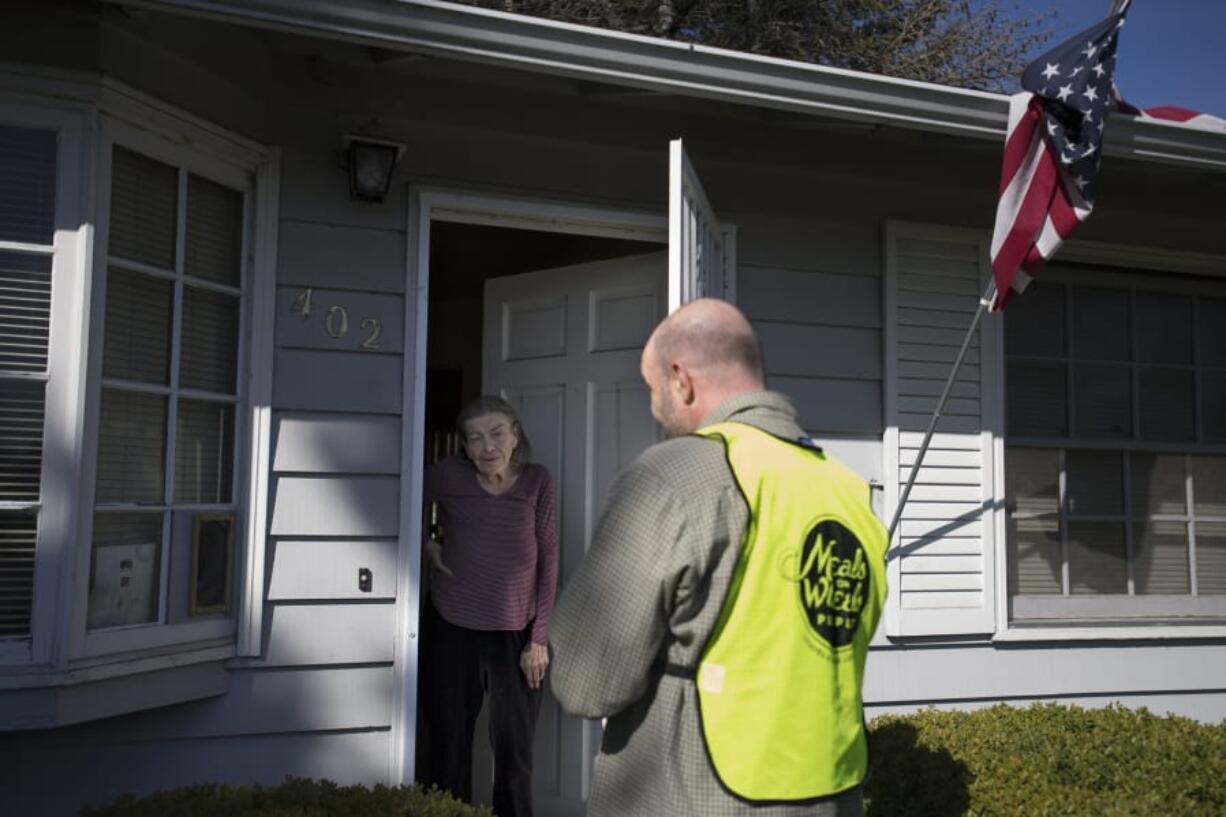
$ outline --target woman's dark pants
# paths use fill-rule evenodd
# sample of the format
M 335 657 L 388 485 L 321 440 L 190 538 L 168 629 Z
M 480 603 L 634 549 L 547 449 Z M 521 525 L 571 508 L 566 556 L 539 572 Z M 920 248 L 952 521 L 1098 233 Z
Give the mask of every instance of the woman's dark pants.
M 428 598 L 423 605 L 422 711 L 426 722 L 426 752 L 423 783 L 436 785 L 471 803 L 472 747 L 475 726 L 486 692 L 490 703 L 490 737 L 494 760 L 493 810 L 498 817 L 531 817 L 532 758 L 534 726 L 541 704 L 541 689 L 530 690 L 520 666 L 520 655 L 529 638 L 531 626 L 520 632 L 470 630 L 449 623 L 436 610 Z

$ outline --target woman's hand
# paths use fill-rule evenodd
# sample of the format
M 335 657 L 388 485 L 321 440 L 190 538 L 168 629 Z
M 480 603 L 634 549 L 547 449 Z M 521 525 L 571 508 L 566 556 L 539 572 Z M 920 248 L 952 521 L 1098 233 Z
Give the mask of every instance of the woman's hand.
M 433 568 L 448 576 L 453 576 L 453 572 L 442 562 L 442 545 L 433 539 L 428 539 L 425 544 L 425 548 L 428 559 Z
M 520 665 L 530 688 L 534 690 L 540 688 L 549 662 L 548 650 L 545 645 L 530 642 L 524 649 L 520 658 Z

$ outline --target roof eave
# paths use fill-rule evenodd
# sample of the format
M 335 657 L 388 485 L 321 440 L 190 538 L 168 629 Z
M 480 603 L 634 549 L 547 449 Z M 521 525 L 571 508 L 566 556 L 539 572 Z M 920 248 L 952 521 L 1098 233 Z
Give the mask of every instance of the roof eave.
M 573 77 L 725 102 L 1000 141 L 1004 140 L 1009 98 L 1004 95 L 911 81 L 500 12 L 432 0 L 125 0 L 126 4 L 371 45 Z M 1226 135 L 1166 122 L 1116 117 L 1106 140 L 1105 152 L 1150 161 L 1170 162 L 1226 172 Z

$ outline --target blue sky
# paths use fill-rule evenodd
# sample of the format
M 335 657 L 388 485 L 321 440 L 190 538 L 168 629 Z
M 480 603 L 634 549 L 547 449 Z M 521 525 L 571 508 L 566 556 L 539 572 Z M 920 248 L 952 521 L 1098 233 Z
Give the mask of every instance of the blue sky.
M 1116 84 L 1125 99 L 1141 108 L 1166 104 L 1179 105 L 1226 119 L 1226 0 L 1133 0 L 1118 46 Z M 1037 58 L 1049 48 L 1100 20 L 1110 8 L 1111 0 L 1000 0 L 1000 8 L 1011 15 L 1028 16 L 1055 11 L 1057 15 L 1049 24 L 1054 36 L 1030 57 Z

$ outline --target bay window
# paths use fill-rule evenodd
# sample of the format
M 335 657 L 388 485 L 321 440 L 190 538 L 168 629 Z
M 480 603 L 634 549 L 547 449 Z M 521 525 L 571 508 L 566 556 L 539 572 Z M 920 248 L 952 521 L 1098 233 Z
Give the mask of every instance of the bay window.
M 103 80 L 100 86 L 67 84 L 58 101 L 32 105 L 32 95 L 0 97 L 0 729 L 52 726 L 180 700 L 218 693 L 225 682 L 221 660 L 259 654 L 264 557 L 261 530 L 266 505 L 275 249 L 276 153 Z M 58 703 L 61 693 L 73 699 L 67 710 Z M 188 671 L 201 662 L 213 662 L 204 672 Z

